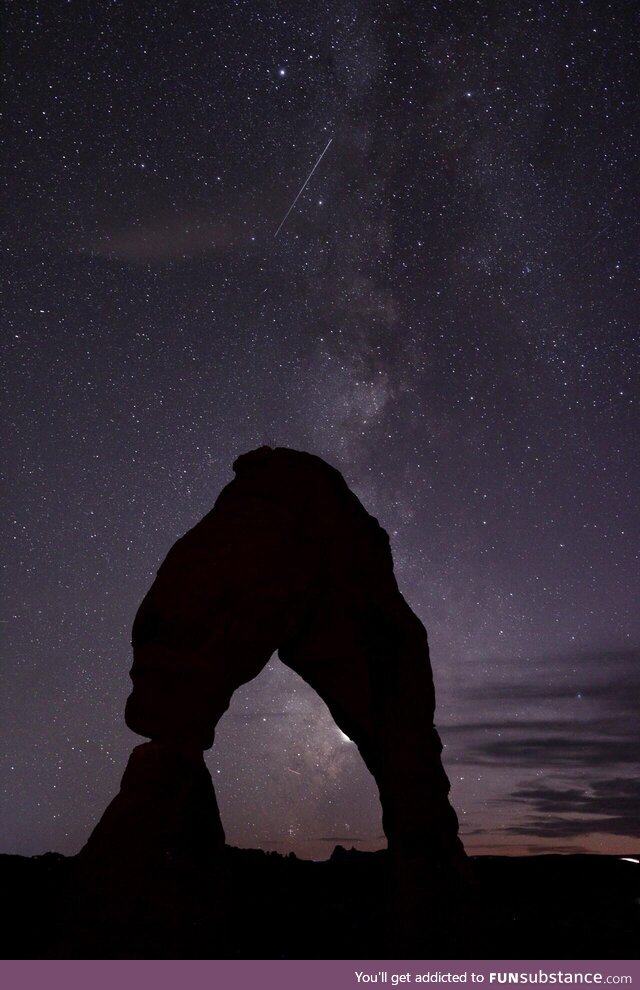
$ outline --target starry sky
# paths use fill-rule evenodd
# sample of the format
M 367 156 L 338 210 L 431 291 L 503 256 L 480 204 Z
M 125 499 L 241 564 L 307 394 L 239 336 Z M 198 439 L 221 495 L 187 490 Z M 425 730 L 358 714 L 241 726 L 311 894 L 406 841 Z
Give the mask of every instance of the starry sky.
M 2 608 L 2 852 L 77 852 L 116 790 L 135 737 L 124 725 L 132 617 L 170 545 L 211 507 L 239 453 L 266 443 L 308 450 L 332 462 L 390 534 L 400 588 L 429 631 L 445 760 L 464 840 L 471 853 L 630 852 L 639 848 L 640 650 L 637 525 L 638 131 L 638 23 L 634 4 L 596 0 L 377 2 L 362 0 L 204 0 L 200 3 L 15 0 L 7 7 L 3 63 L 3 362 L 6 367 Z M 368 850 L 384 845 L 377 793 L 356 749 L 309 687 L 274 658 L 260 677 L 236 693 L 208 757 L 229 842 L 324 859 L 336 843 Z M 282 221 L 325 148 L 324 155 L 289 215 Z

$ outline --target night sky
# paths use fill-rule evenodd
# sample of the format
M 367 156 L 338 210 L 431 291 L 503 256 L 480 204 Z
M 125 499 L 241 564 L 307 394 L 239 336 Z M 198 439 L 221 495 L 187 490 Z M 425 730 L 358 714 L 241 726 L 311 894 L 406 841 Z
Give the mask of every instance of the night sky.
M 312 451 L 334 464 L 390 534 L 400 588 L 429 631 L 445 762 L 469 852 L 589 851 L 628 854 L 640 841 L 640 638 L 637 507 L 638 142 L 638 30 L 636 5 L 630 2 L 405 2 L 246 0 L 193 3 L 14 1 L 5 14 L 4 79 L 3 357 L 6 368 L 2 612 L 2 853 L 77 852 L 115 791 L 136 738 L 124 725 L 132 617 L 169 547 L 211 507 L 240 453 L 265 443 Z M 324 859 L 336 843 L 368 850 L 384 845 L 376 789 L 353 744 L 342 735 L 313 691 L 274 658 L 260 677 L 237 693 L 208 757 L 229 842 Z M 324 156 L 282 227 L 275 232 L 324 149 Z

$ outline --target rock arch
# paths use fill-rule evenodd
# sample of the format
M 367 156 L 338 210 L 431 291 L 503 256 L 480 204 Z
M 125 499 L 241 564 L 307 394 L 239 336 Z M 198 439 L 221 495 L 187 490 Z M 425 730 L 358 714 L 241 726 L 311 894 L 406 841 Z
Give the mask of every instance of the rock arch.
M 340 473 L 316 456 L 284 448 L 263 447 L 241 456 L 234 464 L 235 478 L 221 493 L 212 510 L 172 547 L 139 609 L 133 627 L 133 690 L 126 704 L 125 721 L 133 731 L 152 740 L 134 749 L 120 789 L 85 847 L 85 855 L 119 847 L 180 855 L 180 850 L 211 849 L 225 841 L 214 792 L 202 755 L 213 743 L 216 726 L 237 687 L 258 675 L 274 652 L 320 694 L 338 725 L 357 745 L 379 788 L 385 832 L 391 852 L 409 858 L 427 854 L 436 861 L 457 861 L 463 856 L 456 815 L 448 800 L 449 783 L 441 762 L 441 744 L 433 723 L 435 699 L 426 630 L 397 589 L 388 536 L 348 487 Z

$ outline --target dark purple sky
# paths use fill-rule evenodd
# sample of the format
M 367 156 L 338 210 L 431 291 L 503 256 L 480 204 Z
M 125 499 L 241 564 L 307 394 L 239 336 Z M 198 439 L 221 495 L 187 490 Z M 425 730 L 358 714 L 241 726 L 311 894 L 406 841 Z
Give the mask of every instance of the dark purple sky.
M 77 851 L 116 789 L 135 737 L 123 725 L 132 616 L 170 544 L 210 508 L 239 453 L 266 442 L 309 450 L 333 463 L 391 535 L 400 587 L 429 630 L 447 767 L 469 851 L 632 850 L 638 846 L 640 646 L 637 537 L 638 109 L 638 27 L 633 4 L 595 2 L 297 2 L 252 0 L 188 4 L 17 0 L 8 7 L 3 72 L 5 211 L 4 219 L 5 505 L 1 630 L 3 642 L 2 852 Z M 336 842 L 370 849 L 382 844 L 376 791 L 352 743 L 342 736 L 312 691 L 275 659 L 264 674 L 237 694 L 209 757 L 229 842 L 323 858 Z M 278 226 L 329 139 L 328 151 L 276 238 Z

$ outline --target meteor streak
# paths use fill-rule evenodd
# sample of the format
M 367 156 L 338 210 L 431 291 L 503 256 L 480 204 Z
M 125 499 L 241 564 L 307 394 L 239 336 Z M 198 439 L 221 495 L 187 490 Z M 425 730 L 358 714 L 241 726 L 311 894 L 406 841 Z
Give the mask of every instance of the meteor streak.
M 332 142 L 333 138 L 331 138 L 322 152 L 288 210 L 277 229 L 274 235 L 274 239 L 275 239 L 295 206 L 302 193 L 306 187 L 329 147 Z

